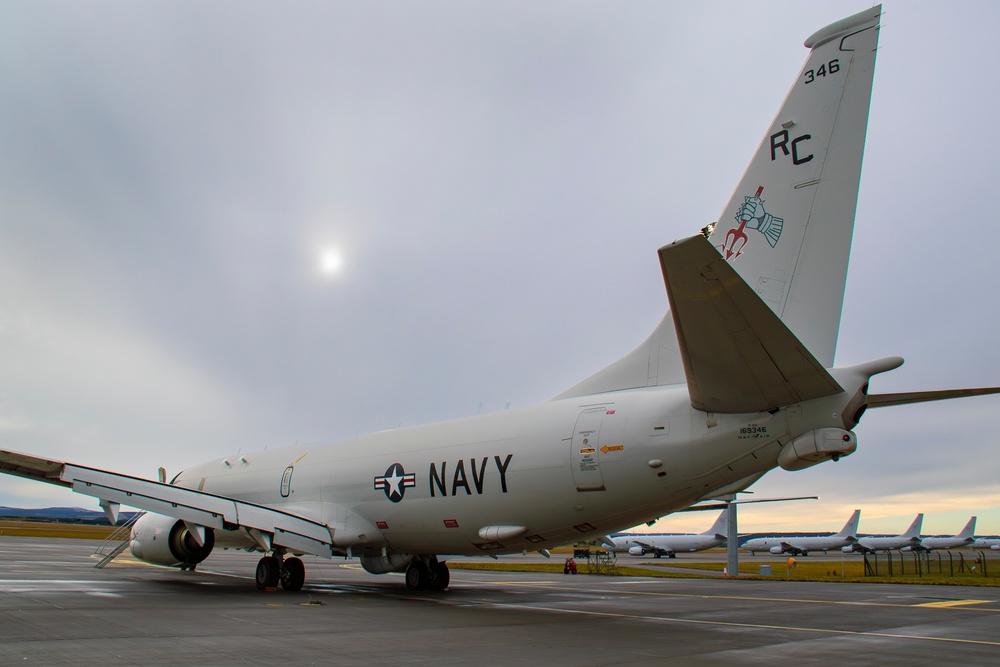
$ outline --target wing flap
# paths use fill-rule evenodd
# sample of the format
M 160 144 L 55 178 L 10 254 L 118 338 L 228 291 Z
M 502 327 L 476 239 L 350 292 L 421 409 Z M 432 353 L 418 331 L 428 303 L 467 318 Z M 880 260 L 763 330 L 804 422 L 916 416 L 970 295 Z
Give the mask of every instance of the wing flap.
M 839 384 L 703 236 L 697 235 L 660 248 L 659 255 L 683 362 L 692 405 L 700 410 L 724 413 L 742 413 L 764 411 L 843 392 Z
M 104 503 L 118 503 L 215 529 L 246 529 L 269 535 L 271 544 L 296 551 L 328 557 L 332 556 L 333 537 L 329 526 L 300 515 L 236 499 L 113 472 L 0 450 L 0 471 L 10 474 L 69 487 L 75 492 L 98 498 Z
M 73 490 L 79 493 L 169 516 L 216 529 L 252 528 L 272 535 L 272 544 L 319 555 L 330 555 L 332 540 L 331 532 L 324 524 L 293 514 L 248 502 L 126 475 L 69 464 L 65 464 L 61 478 L 72 483 Z

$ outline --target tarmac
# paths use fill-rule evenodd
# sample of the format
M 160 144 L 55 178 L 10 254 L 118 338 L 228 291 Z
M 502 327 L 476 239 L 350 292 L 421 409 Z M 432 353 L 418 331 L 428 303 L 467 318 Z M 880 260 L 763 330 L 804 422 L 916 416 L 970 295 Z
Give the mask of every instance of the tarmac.
M 724 579 L 670 579 L 452 570 L 451 589 L 442 593 L 408 593 L 401 575 L 369 576 L 352 560 L 306 559 L 307 583 L 300 593 L 260 592 L 252 584 L 257 555 L 234 552 L 215 553 L 193 573 L 143 564 L 124 555 L 102 570 L 94 569 L 96 542 L 85 540 L 0 537 L 0 664 L 91 665 L 271 665 L 279 664 L 506 665 L 521 663 L 560 665 L 714 665 L 833 664 L 875 660 L 881 665 L 1000 664 L 1000 588 Z

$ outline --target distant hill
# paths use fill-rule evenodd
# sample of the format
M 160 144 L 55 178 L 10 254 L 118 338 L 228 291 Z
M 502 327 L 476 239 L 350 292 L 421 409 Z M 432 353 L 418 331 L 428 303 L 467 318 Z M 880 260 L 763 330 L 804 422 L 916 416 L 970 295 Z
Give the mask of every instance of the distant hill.
M 25 508 L 17 508 L 0 506 L 0 519 L 56 522 L 71 523 L 82 523 L 98 525 L 110 525 L 103 511 L 98 511 L 75 507 Z M 120 512 L 119 517 L 119 524 L 123 523 L 133 516 L 135 512 Z

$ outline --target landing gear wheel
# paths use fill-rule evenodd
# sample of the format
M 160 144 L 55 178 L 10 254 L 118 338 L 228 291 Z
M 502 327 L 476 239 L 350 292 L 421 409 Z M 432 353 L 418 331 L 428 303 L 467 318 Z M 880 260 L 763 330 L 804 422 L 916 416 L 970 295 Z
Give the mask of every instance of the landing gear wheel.
M 299 558 L 293 557 L 289 557 L 284 560 L 281 565 L 280 576 L 280 582 L 283 589 L 292 592 L 299 591 L 303 587 L 305 578 L 305 570 L 303 562 Z
M 420 591 L 425 590 L 430 586 L 431 574 L 427 567 L 420 560 L 414 559 L 408 566 L 405 572 L 405 579 L 408 590 L 415 591 Z
M 271 556 L 265 556 L 260 559 L 257 565 L 255 579 L 257 588 L 261 590 L 269 588 L 277 588 L 279 581 L 281 568 L 279 560 L 275 557 Z
M 450 572 L 446 562 L 434 561 L 431 566 L 432 582 L 429 588 L 434 591 L 443 591 L 448 588 L 450 581 Z

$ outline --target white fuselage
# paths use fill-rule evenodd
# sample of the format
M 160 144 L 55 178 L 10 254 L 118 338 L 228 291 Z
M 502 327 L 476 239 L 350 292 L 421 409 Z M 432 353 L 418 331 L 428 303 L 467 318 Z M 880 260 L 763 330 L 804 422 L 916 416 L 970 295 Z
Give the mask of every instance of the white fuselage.
M 952 549 L 972 546 L 974 539 L 970 537 L 966 538 L 955 536 L 948 537 L 926 537 L 919 540 L 919 547 L 910 547 L 915 550 L 920 549 L 924 550 L 945 549 Z
M 724 546 L 727 542 L 724 538 L 720 539 L 714 534 L 665 534 L 653 535 L 638 534 L 634 535 L 623 534 L 610 537 L 615 545 L 614 552 L 629 552 L 634 549 L 641 550 L 640 556 L 646 553 L 664 553 L 669 554 L 700 551 Z
M 854 540 L 849 536 L 836 534 L 828 536 L 802 536 L 780 537 L 765 537 L 748 540 L 740 548 L 753 553 L 762 552 L 802 554 L 806 554 L 811 551 L 825 551 L 835 549 L 840 549 L 851 544 Z
M 856 550 L 882 551 L 897 550 L 909 547 L 920 546 L 920 536 L 909 536 L 902 535 L 898 536 L 864 537 L 858 539 Z
M 973 549 L 983 549 L 1000 550 L 1000 538 L 976 538 L 972 543 L 966 546 Z
M 522 409 L 372 434 L 334 444 L 274 449 L 210 462 L 184 470 L 174 484 L 287 510 L 330 525 L 335 546 L 343 544 L 345 554 L 382 549 L 398 553 L 470 554 L 501 553 L 555 546 L 627 528 L 687 506 L 714 491 L 773 468 L 784 442 L 816 428 L 845 426 L 839 415 L 864 380 L 849 372 L 841 381 L 847 392 L 774 412 L 738 415 L 705 413 L 692 408 L 686 386 L 655 387 L 558 400 Z

